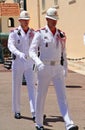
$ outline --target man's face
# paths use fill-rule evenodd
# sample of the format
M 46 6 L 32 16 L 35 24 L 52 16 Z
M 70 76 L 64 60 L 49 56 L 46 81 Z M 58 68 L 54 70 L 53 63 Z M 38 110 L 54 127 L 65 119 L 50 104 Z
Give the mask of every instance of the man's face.
M 56 26 L 57 22 L 57 20 L 54 20 L 47 18 L 47 23 L 50 28 L 54 28 Z
M 21 26 L 22 26 L 23 29 L 27 29 L 29 24 L 29 20 L 24 20 L 20 19 L 19 21 Z

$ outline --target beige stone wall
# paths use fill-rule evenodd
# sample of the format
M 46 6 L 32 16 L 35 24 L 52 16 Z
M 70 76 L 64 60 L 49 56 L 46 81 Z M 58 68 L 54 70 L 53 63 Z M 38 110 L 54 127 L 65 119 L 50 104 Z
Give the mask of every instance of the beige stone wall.
M 12 27 L 8 27 L 8 21 L 9 17 L 5 16 L 3 16 L 2 19 L 2 32 L 9 33 L 7 32 L 11 32 L 9 31 L 13 28 Z M 19 26 L 18 17 L 17 15 L 17 17 L 13 17 L 14 19 L 14 23 L 15 27 L 18 27 Z
M 64 31 L 65 31 L 67 37 L 67 41 L 66 45 L 67 49 L 67 56 L 71 58 L 75 58 L 84 57 L 85 55 L 85 46 L 83 42 L 83 35 L 85 32 L 85 13 L 84 15 L 85 9 L 85 0 L 76 0 L 76 2 L 72 4 L 67 3 L 72 0 L 58 0 L 58 4 L 59 8 L 57 9 L 58 11 L 59 16 L 59 20 L 57 26 L 57 28 L 59 28 Z M 40 28 L 38 27 L 42 27 L 46 24 L 45 15 L 46 10 L 50 7 L 53 7 L 54 5 L 54 0 L 46 0 L 45 10 L 42 10 L 42 0 L 27 0 L 27 9 L 30 13 L 31 17 L 30 26 L 34 28 L 35 29 Z M 9 1 L 13 1 L 11 0 L 7 0 L 7 2 Z
M 85 0 L 76 0 L 76 3 L 70 4 L 70 5 L 66 2 L 67 3 L 61 2 L 60 5 L 61 9 L 57 9 L 59 10 L 60 21 L 59 19 L 59 24 L 58 24 L 61 29 L 65 30 L 67 37 L 67 51 L 68 57 L 73 57 L 75 58 L 80 57 L 84 57 L 85 55 L 85 46 L 83 42 L 83 35 L 85 31 L 85 18 L 84 16 L 85 8 L 84 4 L 85 6 Z
M 35 3 L 34 0 L 29 1 L 31 0 L 27 0 L 27 10 L 29 13 L 31 18 L 30 21 L 30 25 L 32 28 L 36 28 L 37 25 L 38 27 L 37 14 L 37 1 L 35 0 Z
M 19 24 L 18 19 L 20 12 L 19 4 L 15 3 L 0 3 L 0 24 L 1 28 L 0 26 L 0 32 L 9 33 L 9 32 L 11 29 L 16 27 L 20 25 Z M 12 22 L 13 22 L 12 19 L 15 21 L 14 22 L 14 26 Z M 9 21 L 10 18 L 10 20 L 10 26 L 8 22 Z M 10 17 L 11 18 L 12 18 L 11 20 Z
M 13 3 L 13 0 L 6 0 L 6 3 Z

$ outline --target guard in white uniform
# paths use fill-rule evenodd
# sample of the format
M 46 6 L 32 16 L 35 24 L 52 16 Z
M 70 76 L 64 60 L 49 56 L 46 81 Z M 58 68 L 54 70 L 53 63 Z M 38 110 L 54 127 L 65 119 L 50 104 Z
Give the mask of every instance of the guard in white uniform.
M 35 92 L 34 77 L 33 66 L 34 62 L 33 61 L 29 56 L 29 47 L 31 43 L 34 36 L 35 32 L 34 30 L 28 27 L 30 19 L 30 17 L 27 11 L 22 11 L 20 14 L 19 20 L 20 24 L 20 26 L 12 31 L 11 32 L 9 36 L 8 43 L 8 47 L 11 52 L 13 56 L 12 69 L 12 105 L 13 111 L 15 115 L 16 120 L 21 118 L 20 107 L 20 91 L 22 83 L 23 76 L 24 74 L 25 80 L 26 78 L 28 93 L 29 97 L 30 107 L 33 119 L 35 118 Z
M 65 89 L 66 89 L 65 84 L 65 77 L 67 73 L 67 64 L 66 51 L 65 44 L 66 38 L 65 34 L 55 27 L 57 23 L 58 18 L 57 11 L 55 8 L 51 8 L 47 10 L 46 18 L 47 22 L 47 23 L 46 27 L 37 31 L 33 39 L 32 43 L 30 47 L 29 52 L 30 57 L 34 60 L 38 70 L 38 89 L 37 93 L 36 110 L 36 129 L 39 130 L 44 130 L 43 123 L 43 116 L 44 106 L 48 88 L 49 85 L 51 80 L 52 80 L 54 85 L 57 97 L 60 110 L 61 113 L 65 122 L 66 130 L 78 130 L 78 126 L 74 125 L 73 121 L 71 119 L 69 114 L 68 109 L 66 98 Z M 38 58 L 37 54 L 37 51 L 38 47 L 40 50 L 40 55 Z M 63 61 L 64 59 L 63 66 L 61 64 L 61 58 L 63 54 Z

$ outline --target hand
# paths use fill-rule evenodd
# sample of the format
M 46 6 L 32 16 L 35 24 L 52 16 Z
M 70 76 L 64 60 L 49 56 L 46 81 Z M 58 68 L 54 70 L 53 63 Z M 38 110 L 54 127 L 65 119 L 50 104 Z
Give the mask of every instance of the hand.
M 41 64 L 40 64 L 37 66 L 38 70 L 39 71 L 43 70 L 45 66 L 43 63 Z
M 20 53 L 20 59 L 24 61 L 26 61 L 27 60 L 25 54 L 24 53 Z

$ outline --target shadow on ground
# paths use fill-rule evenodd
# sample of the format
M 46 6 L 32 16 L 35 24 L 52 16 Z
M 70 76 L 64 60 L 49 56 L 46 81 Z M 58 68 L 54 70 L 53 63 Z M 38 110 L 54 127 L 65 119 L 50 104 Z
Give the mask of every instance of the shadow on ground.
M 53 127 L 53 126 L 49 124 L 52 122 L 64 122 L 63 118 L 60 116 L 54 116 L 50 115 L 49 117 L 45 117 L 43 124 L 44 122 L 44 126 Z M 31 117 L 21 116 L 21 119 L 29 120 L 33 121 L 33 119 Z M 54 130 L 50 128 L 49 128 L 45 128 L 45 130 Z
M 66 85 L 67 88 L 82 88 L 82 86 L 72 85 Z

